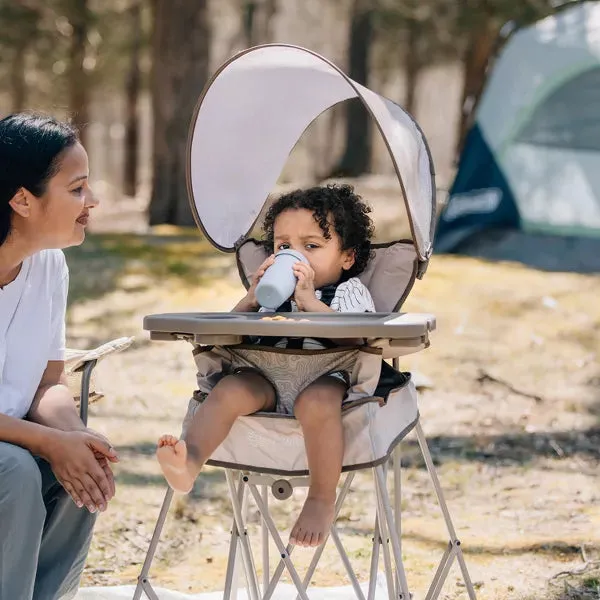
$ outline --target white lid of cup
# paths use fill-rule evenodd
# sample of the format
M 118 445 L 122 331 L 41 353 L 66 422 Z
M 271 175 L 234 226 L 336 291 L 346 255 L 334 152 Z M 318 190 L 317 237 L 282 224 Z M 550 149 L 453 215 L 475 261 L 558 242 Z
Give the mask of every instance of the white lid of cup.
M 307 264 L 309 263 L 308 259 L 301 253 L 292 249 L 284 249 L 279 251 L 278 251 L 275 256 L 284 255 L 289 255 L 294 257 L 299 261 L 303 262 Z

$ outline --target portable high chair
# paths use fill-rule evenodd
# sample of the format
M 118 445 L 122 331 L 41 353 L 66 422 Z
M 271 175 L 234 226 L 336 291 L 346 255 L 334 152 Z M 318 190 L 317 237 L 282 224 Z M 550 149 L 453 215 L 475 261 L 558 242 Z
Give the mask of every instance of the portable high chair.
M 457 558 L 470 600 L 476 597 L 419 420 L 416 390 L 407 373 L 404 382 L 380 397 L 373 397 L 383 358 L 392 358 L 397 369 L 398 357 L 426 349 L 436 319 L 431 315 L 397 313 L 417 277 L 423 277 L 432 250 L 435 204 L 432 161 L 424 136 L 412 118 L 397 105 L 353 81 L 331 63 L 313 52 L 298 47 L 277 44 L 248 49 L 225 63 L 206 86 L 193 119 L 189 142 L 188 185 L 191 204 L 199 227 L 216 248 L 236 254 L 243 284 L 267 255 L 261 244 L 249 237 L 290 152 L 309 124 L 324 111 L 347 99 L 358 98 L 369 111 L 386 144 L 397 173 L 413 239 L 377 245 L 374 258 L 360 278 L 370 290 L 378 312 L 373 314 L 289 313 L 285 321 L 264 320 L 259 313 L 201 313 L 152 315 L 145 318 L 144 326 L 156 340 L 187 340 L 194 344 L 197 363 L 206 345 L 232 349 L 246 335 L 367 339 L 364 348 L 294 351 L 302 361 L 321 352 L 355 353 L 351 356 L 349 402 L 343 410 L 345 449 L 342 482 L 335 510 L 340 511 L 356 470 L 371 469 L 374 476 L 375 517 L 370 578 L 365 592 L 358 581 L 335 524 L 329 531 L 353 586 L 356 599 L 375 599 L 376 577 L 381 553 L 389 598 L 408 600 L 411 596 L 402 560 L 400 528 L 401 499 L 399 443 L 413 430 L 416 434 L 450 537 L 426 596 L 427 600 L 438 598 L 453 561 Z M 294 417 L 266 412 L 237 419 L 229 435 L 207 464 L 224 467 L 234 516 L 223 600 L 236 598 L 238 565 L 242 565 L 250 600 L 272 599 L 283 571 L 287 570 L 302 600 L 312 597 L 308 585 L 324 548 L 317 548 L 308 572 L 302 577 L 293 564 L 293 547 L 284 543 L 269 512 L 269 491 L 280 500 L 291 497 L 294 488 L 308 485 L 307 464 L 301 431 Z M 152 600 L 158 599 L 149 579 L 149 571 L 173 494 L 167 491 L 133 598 L 139 600 L 143 592 Z M 260 583 L 246 525 L 247 502 L 251 496 L 262 518 L 262 549 L 263 579 Z M 281 559 L 273 571 L 269 566 L 269 535 Z M 389 463 L 394 473 L 394 494 L 391 502 L 386 477 Z M 201 399 L 196 394 L 188 408 L 187 423 Z

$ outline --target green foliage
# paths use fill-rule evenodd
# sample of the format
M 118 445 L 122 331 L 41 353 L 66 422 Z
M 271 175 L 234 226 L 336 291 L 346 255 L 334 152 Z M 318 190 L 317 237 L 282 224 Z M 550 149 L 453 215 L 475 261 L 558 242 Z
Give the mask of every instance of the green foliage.
M 559 4 L 564 4 L 559 0 L 380 0 L 376 4 L 376 26 L 379 42 L 382 48 L 377 65 L 385 70 L 396 69 L 407 61 L 407 53 L 416 54 L 412 59 L 423 65 L 447 62 L 462 57 L 466 45 L 466 34 L 482 26 L 483 23 L 491 18 L 497 22 L 498 29 L 511 20 L 520 25 L 525 25 L 554 12 Z
M 27 52 L 24 77 L 27 89 L 27 106 L 32 108 L 41 107 L 67 107 L 67 97 L 69 65 L 69 53 L 74 23 L 84 18 L 88 33 L 84 70 L 92 90 L 101 89 L 103 93 L 121 89 L 129 65 L 128 60 L 132 39 L 130 33 L 132 27 L 127 13 L 134 2 L 142 4 L 144 33 L 142 41 L 144 53 L 148 51 L 151 28 L 151 13 L 149 0 L 88 0 L 87 5 L 79 0 L 0 0 L 0 49 L 2 53 L 0 61 L 0 90 L 10 91 L 10 71 L 12 62 L 18 53 Z M 144 60 L 147 70 L 148 60 Z

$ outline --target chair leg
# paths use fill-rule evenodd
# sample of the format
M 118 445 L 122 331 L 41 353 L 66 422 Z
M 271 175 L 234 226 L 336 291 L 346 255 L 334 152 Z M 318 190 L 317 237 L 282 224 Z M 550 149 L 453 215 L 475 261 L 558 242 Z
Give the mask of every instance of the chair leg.
M 388 600 L 394 600 L 395 594 L 395 583 L 389 546 L 390 542 L 390 536 L 392 532 L 388 532 L 388 524 L 385 515 L 382 496 L 377 476 L 376 469 L 373 469 L 375 486 L 377 509 L 377 517 L 376 521 L 379 529 L 378 533 L 383 556 L 384 568 L 388 598 Z
M 143 591 L 150 600 L 159 600 L 151 585 L 148 575 L 160 537 L 168 512 L 173 496 L 173 490 L 169 487 L 165 495 L 163 502 L 150 544 L 147 552 L 134 594 L 133 600 L 140 600 Z
M 263 504 L 261 496 L 255 484 L 249 484 L 249 488 L 252 495 L 261 515 L 264 519 L 269 532 L 277 547 L 283 561 L 297 590 L 301 600 L 309 600 L 298 573 L 290 558 L 291 550 L 293 547 L 290 543 L 286 548 L 272 518 L 269 513 L 267 507 Z M 270 593 L 271 585 L 262 598 L 270 597 Z
M 238 530 L 235 517 L 234 517 L 232 525 L 225 583 L 224 589 L 223 600 L 237 600 L 238 588 L 241 563 L 239 559 L 239 554 L 242 550 L 241 543 L 241 534 Z M 245 520 L 246 516 L 248 496 L 242 486 L 244 485 L 241 473 L 240 473 L 236 492 L 238 500 L 241 504 L 242 519 Z M 249 575 L 244 565 L 244 572 L 246 580 L 246 587 L 250 587 Z
M 402 540 L 401 515 L 402 511 L 401 506 L 402 497 L 401 478 L 401 445 L 397 444 L 392 454 L 393 468 L 393 482 L 394 514 L 394 518 L 400 551 L 402 553 Z M 396 586 L 396 592 L 400 591 L 400 582 L 397 577 Z
M 374 468 L 376 480 L 376 487 L 378 490 L 380 501 L 379 503 L 383 514 L 378 515 L 381 521 L 385 521 L 385 525 L 384 532 L 386 528 L 391 542 L 396 570 L 396 575 L 399 585 L 399 590 L 394 596 L 400 600 L 410 600 L 410 595 L 400 549 L 400 544 L 388 493 L 385 473 L 387 473 L 382 465 Z M 395 589 L 395 582 L 392 584 Z
M 237 559 L 237 554 L 239 547 L 239 536 L 237 532 L 237 528 L 234 521 L 232 525 L 227 566 L 223 596 L 223 600 L 237 600 L 237 586 L 239 575 L 239 562 Z
M 454 558 L 456 557 L 460 567 L 464 581 L 470 600 L 476 600 L 476 595 L 463 555 L 460 541 L 457 537 L 443 494 L 442 490 L 420 422 L 417 422 L 415 429 L 418 442 L 430 477 L 432 482 L 437 500 L 443 515 L 450 539 L 446 550 L 439 565 L 425 600 L 434 600 L 438 598 Z
M 367 600 L 375 600 L 377 578 L 381 540 L 378 519 L 376 515 L 373 536 L 373 543 L 369 579 L 368 596 Z
M 83 370 L 81 385 L 80 402 L 80 417 L 84 425 L 87 426 L 89 402 L 89 390 L 92 372 L 97 363 L 97 360 L 92 360 L 85 363 Z
M 237 489 L 233 478 L 233 473 L 227 468 L 226 475 L 230 497 L 234 514 L 235 526 L 234 535 L 238 536 L 241 549 L 241 553 L 249 591 L 250 600 L 261 600 L 260 592 L 258 584 L 258 579 L 248 536 L 245 524 L 244 514 L 246 485 L 243 476 L 240 475 L 240 480 Z
M 269 532 L 265 520 L 261 517 L 261 535 L 262 557 L 263 579 L 263 586 L 262 590 L 264 594 L 269 585 L 270 577 L 269 541 Z M 263 502 L 268 509 L 269 504 L 269 488 L 264 484 L 261 488 L 261 493 Z
M 339 513 L 342 507 L 349 490 L 355 474 L 351 472 L 347 474 L 336 501 L 334 516 L 334 521 L 330 533 L 355 592 L 357 600 L 365 600 L 364 595 L 341 541 L 335 524 Z M 314 551 L 313 557 L 305 575 L 303 582 L 303 589 L 307 590 L 315 570 L 324 551 L 327 539 Z M 297 600 L 301 600 L 298 595 Z

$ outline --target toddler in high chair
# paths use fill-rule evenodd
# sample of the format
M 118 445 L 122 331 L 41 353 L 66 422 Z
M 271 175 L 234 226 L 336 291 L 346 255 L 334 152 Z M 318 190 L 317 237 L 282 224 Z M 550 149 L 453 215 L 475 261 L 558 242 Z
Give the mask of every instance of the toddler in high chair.
M 375 312 L 373 301 L 368 290 L 357 277 L 366 267 L 371 257 L 371 241 L 373 226 L 369 215 L 370 209 L 348 184 L 294 191 L 281 197 L 269 208 L 263 227 L 266 247 L 273 253 L 286 249 L 298 251 L 308 259 L 308 264 L 297 262 L 293 267 L 297 282 L 293 297 L 277 310 L 284 312 Z M 340 371 L 321 376 L 301 391 L 293 403 L 293 413 L 302 427 L 310 476 L 310 483 L 306 501 L 290 535 L 290 543 L 301 546 L 318 546 L 325 541 L 333 521 L 337 486 L 341 473 L 343 452 L 342 406 L 348 387 L 347 374 Z M 257 370 L 239 370 L 221 378 L 195 413 L 182 440 L 166 434 L 158 440 L 157 457 L 169 485 L 178 492 L 189 492 L 202 467 L 226 437 L 237 417 L 261 411 L 275 411 L 278 400 L 276 391 L 269 379 Z M 255 297 L 256 286 L 274 259 L 274 253 L 258 268 L 246 294 L 232 310 L 239 312 L 254 312 L 260 309 Z M 310 339 L 264 338 L 256 342 L 285 349 L 299 343 L 301 349 L 317 349 L 325 347 L 321 341 Z

